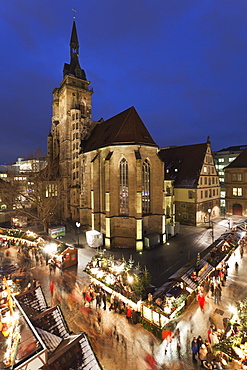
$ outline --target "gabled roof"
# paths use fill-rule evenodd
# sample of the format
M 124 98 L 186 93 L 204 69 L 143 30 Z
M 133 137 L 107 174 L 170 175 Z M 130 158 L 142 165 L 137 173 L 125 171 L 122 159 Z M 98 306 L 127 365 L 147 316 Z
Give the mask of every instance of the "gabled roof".
M 247 148 L 241 152 L 236 159 L 229 164 L 225 169 L 228 168 L 246 168 L 247 166 Z
M 93 150 L 111 145 L 132 144 L 136 144 L 152 146 L 158 146 L 153 140 L 150 134 L 139 116 L 134 107 L 130 107 L 130 108 L 103 122 L 98 124 L 93 130 L 83 149 L 84 152 L 88 152 Z
M 197 186 L 199 177 L 204 160 L 208 145 L 208 143 L 201 143 L 203 144 L 198 144 L 182 146 L 166 148 L 160 150 L 159 155 L 160 159 L 164 162 L 165 166 L 165 179 L 174 180 L 174 187 L 179 188 L 193 188 Z
M 222 152 L 228 151 L 231 152 L 236 152 L 234 151 L 238 152 L 243 150 L 247 148 L 247 147 L 246 143 L 245 145 L 232 146 L 225 148 L 224 148 L 220 150 L 215 152 L 216 154 Z

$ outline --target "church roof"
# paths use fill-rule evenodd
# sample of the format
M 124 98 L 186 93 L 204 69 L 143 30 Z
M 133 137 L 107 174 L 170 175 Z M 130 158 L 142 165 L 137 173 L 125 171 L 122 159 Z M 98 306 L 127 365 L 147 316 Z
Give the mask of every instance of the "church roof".
M 144 145 L 153 146 L 157 146 L 135 109 L 134 107 L 131 107 L 126 110 L 109 119 L 98 124 L 93 130 L 83 149 L 84 152 L 88 152 L 93 150 L 111 145 L 137 144 Z
M 201 143 L 203 144 L 198 144 L 181 146 L 164 148 L 159 151 L 159 155 L 160 159 L 164 162 L 165 168 L 165 179 L 174 180 L 174 188 L 193 188 L 197 186 L 198 180 L 204 160 L 207 149 L 208 143 Z
M 234 161 L 233 161 L 226 167 L 224 168 L 246 168 L 247 166 L 247 148 L 241 152 Z

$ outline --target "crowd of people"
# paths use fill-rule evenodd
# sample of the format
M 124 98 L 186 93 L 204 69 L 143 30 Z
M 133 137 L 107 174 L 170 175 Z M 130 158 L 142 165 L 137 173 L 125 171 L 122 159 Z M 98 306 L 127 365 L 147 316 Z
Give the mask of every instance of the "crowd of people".
M 219 337 L 221 336 L 221 332 L 216 330 L 215 326 L 211 325 L 208 331 L 208 338 L 204 342 L 200 334 L 198 337 L 194 337 L 191 342 L 192 360 L 195 364 L 199 360 L 201 367 L 208 369 L 217 369 L 219 370 L 226 369 L 230 360 L 227 355 L 226 355 L 221 352 L 215 356 L 212 351 L 212 347 L 215 343 L 219 341 Z

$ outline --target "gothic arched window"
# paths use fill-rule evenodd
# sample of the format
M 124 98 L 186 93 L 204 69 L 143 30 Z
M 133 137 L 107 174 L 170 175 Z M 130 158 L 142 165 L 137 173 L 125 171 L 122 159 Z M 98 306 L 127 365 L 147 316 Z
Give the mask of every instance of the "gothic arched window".
M 120 202 L 119 201 L 120 206 L 119 210 L 120 214 L 125 215 L 129 214 L 128 213 L 128 167 L 128 163 L 126 159 L 124 158 L 122 159 L 121 159 L 119 168 L 120 170 L 119 198 Z
M 150 164 L 148 160 L 147 159 L 143 162 L 142 171 L 142 212 L 145 213 L 150 213 Z

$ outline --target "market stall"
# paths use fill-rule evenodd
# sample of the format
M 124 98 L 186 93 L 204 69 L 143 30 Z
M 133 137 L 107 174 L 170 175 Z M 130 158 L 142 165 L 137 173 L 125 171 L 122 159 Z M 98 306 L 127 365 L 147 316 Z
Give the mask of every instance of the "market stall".
M 21 248 L 25 255 L 30 257 L 30 252 L 35 248 L 38 254 L 42 254 L 46 260 L 51 259 L 51 258 L 55 260 L 57 267 L 64 269 L 78 263 L 78 253 L 77 249 L 69 245 L 60 242 L 48 236 L 40 236 L 30 231 L 25 231 L 17 229 L 6 229 L 0 228 L 0 246 L 9 247 L 7 246 L 13 245 L 19 248 Z
M 2 344 L 0 348 L 0 368 L 11 369 L 25 356 L 31 354 L 26 352 L 26 345 L 31 342 L 34 343 L 33 348 L 33 353 L 38 349 L 37 344 L 38 342 L 31 332 L 26 321 L 16 305 L 14 298 L 20 291 L 18 287 L 10 277 L 2 276 L 0 288 L 0 328 L 2 335 Z M 23 349 L 25 346 L 25 351 L 23 354 Z
M 58 264 L 60 265 L 62 269 L 67 268 L 78 263 L 78 250 L 75 248 L 65 245 L 64 246 L 65 250 L 62 250 L 63 248 L 64 247 L 58 248 L 57 252 L 56 256 L 57 255 Z
M 162 329 L 168 322 L 172 320 L 179 315 L 186 305 L 186 301 L 189 295 L 190 294 L 188 290 L 184 289 L 182 284 L 173 282 L 168 285 L 165 290 L 160 289 L 158 293 L 153 296 L 150 294 L 148 295 L 148 299 L 142 302 L 141 311 L 142 317 L 150 323 Z
M 114 293 L 122 296 L 122 300 L 127 302 L 136 308 L 136 303 L 143 299 L 146 294 L 147 287 L 149 286 L 151 278 L 149 273 L 144 267 L 144 269 L 139 266 L 134 266 L 134 261 L 131 257 L 129 261 L 121 260 L 116 260 L 112 257 L 105 257 L 103 251 L 94 257 L 87 265 L 85 271 L 90 275 L 94 282 L 98 284 L 109 294 Z

